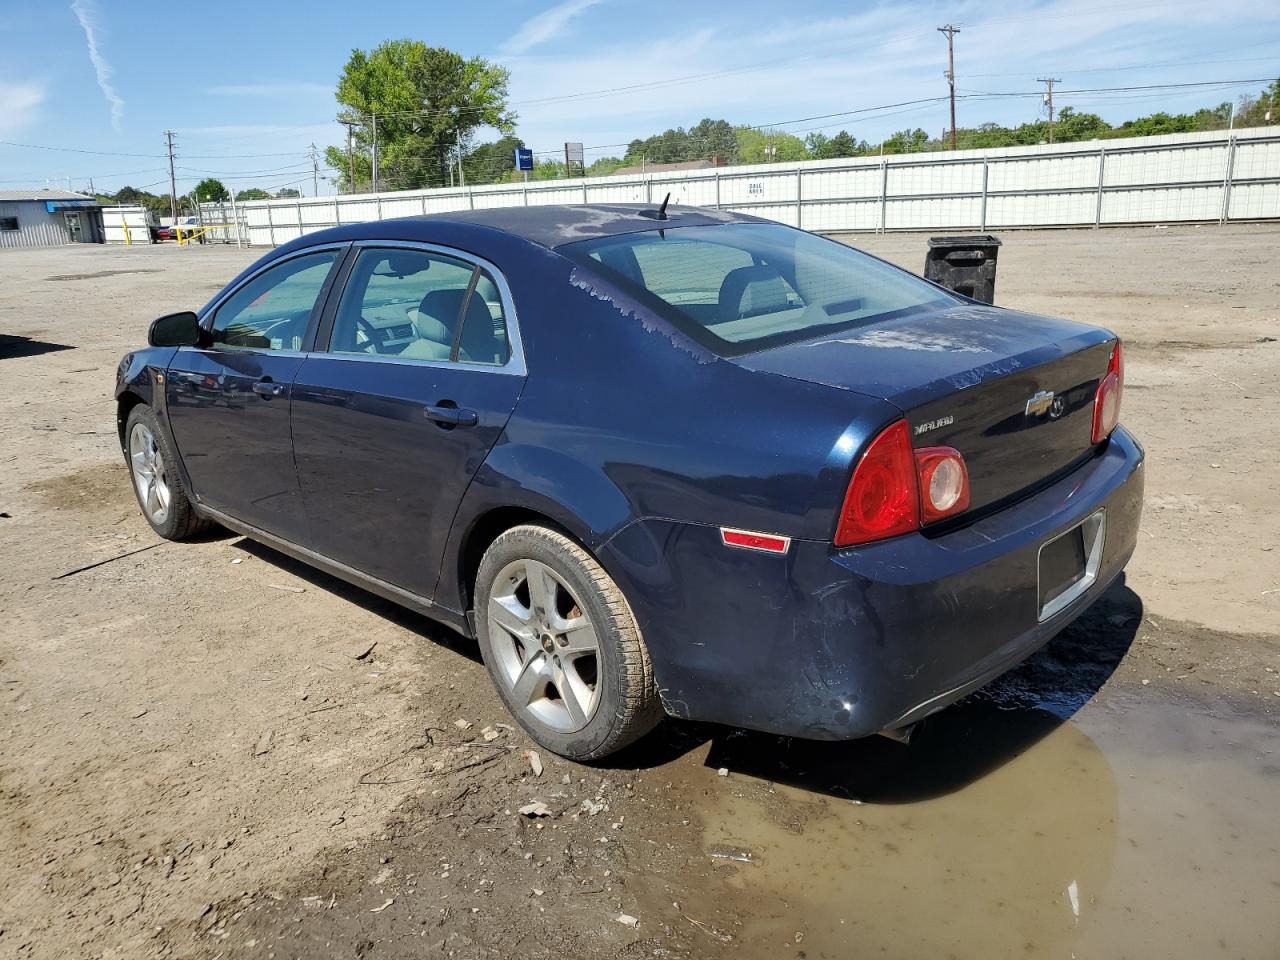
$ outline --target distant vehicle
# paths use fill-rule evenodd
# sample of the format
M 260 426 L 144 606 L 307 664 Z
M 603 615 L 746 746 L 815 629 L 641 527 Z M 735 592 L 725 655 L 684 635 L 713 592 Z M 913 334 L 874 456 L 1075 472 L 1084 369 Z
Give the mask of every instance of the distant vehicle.
M 579 761 L 605 756 L 644 734 L 665 713 L 805 738 L 906 737 L 915 723 L 1006 671 L 1079 616 L 1120 574 L 1135 546 L 1143 491 L 1143 449 L 1118 422 L 1123 381 L 1122 344 L 1104 329 L 979 304 L 847 246 L 755 217 L 665 204 L 497 209 L 348 225 L 307 235 L 266 254 L 199 310 L 156 319 L 146 347 L 123 358 L 117 384 L 119 436 L 144 516 L 159 535 L 176 541 L 216 522 L 474 636 L 498 691 L 517 720 L 540 745 Z
M 178 240 L 178 232 L 180 228 L 184 237 L 191 238 L 193 233 L 201 228 L 198 218 L 192 217 L 180 218 L 175 225 L 161 225 L 155 228 L 156 232 L 155 240 Z M 193 239 L 203 242 L 203 236 L 198 236 Z

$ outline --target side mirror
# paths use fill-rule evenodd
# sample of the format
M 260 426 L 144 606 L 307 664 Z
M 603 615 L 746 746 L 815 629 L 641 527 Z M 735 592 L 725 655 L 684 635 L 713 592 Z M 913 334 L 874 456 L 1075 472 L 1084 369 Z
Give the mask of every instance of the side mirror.
M 149 327 L 148 342 L 153 347 L 178 347 L 199 345 L 205 332 L 200 328 L 196 314 L 188 310 L 163 316 L 153 321 Z

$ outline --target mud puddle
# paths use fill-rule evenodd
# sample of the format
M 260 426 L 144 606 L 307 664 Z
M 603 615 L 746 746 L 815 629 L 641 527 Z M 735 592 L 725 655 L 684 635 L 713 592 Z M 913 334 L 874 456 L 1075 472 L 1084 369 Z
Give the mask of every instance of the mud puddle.
M 705 792 L 701 814 L 712 871 L 702 909 L 744 918 L 733 947 L 736 957 L 1056 957 L 1275 958 L 1280 952 L 1280 769 L 1275 726 L 1223 700 L 1207 704 L 1153 687 L 1061 690 L 1057 650 L 932 720 L 909 748 L 881 739 L 851 744 L 789 744 L 765 762 L 756 737 L 739 733 L 711 752 L 707 764 L 730 767 L 737 789 Z M 771 768 L 751 771 L 753 758 Z

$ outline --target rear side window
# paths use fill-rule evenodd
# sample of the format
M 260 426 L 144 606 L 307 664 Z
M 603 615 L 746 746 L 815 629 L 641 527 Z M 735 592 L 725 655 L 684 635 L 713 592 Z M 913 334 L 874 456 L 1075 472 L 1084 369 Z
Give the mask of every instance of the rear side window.
M 473 264 L 435 252 L 406 249 L 370 249 L 361 250 L 349 276 L 336 316 L 329 352 L 496 365 L 505 364 L 509 355 L 501 297 L 495 284 L 486 272 Z
M 957 299 L 920 279 L 844 245 L 798 230 L 774 224 L 730 224 L 706 227 L 667 228 L 579 242 L 559 247 L 557 251 L 613 280 L 666 317 L 694 339 L 727 357 L 866 324 L 891 316 L 955 305 Z
M 211 336 L 215 346 L 224 349 L 300 350 L 314 308 L 339 251 L 323 251 L 290 259 L 259 274 L 239 288 L 216 311 Z

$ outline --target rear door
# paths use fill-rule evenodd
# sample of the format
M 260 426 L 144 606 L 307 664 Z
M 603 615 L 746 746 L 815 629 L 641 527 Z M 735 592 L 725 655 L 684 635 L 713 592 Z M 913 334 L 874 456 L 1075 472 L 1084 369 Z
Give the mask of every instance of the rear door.
M 340 298 L 327 312 L 315 353 L 306 357 L 294 379 L 292 412 L 293 452 L 316 551 L 408 591 L 430 598 L 454 513 L 468 484 L 503 431 L 524 384 L 525 371 L 510 293 L 497 268 L 468 254 L 432 245 L 360 243 L 348 264 Z
M 210 347 L 178 349 L 167 372 L 166 399 L 171 432 L 199 501 L 257 527 L 302 545 L 308 542 L 308 530 L 293 460 L 290 432 L 291 386 L 315 327 L 328 290 L 347 245 L 308 250 L 272 263 L 240 284 L 208 312 L 201 322 L 212 336 Z

